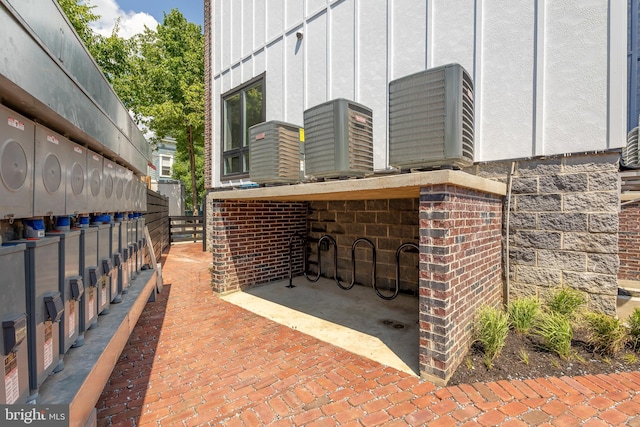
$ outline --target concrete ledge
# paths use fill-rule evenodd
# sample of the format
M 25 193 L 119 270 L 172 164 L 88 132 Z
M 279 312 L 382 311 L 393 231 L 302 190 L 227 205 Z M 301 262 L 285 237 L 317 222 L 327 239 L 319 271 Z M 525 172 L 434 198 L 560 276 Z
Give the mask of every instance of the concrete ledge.
M 99 317 L 98 327 L 85 333 L 85 343 L 82 347 L 70 349 L 64 358 L 64 370 L 49 377 L 40 388 L 40 399 L 38 403 L 45 404 L 68 404 L 70 416 L 69 427 L 83 427 L 89 420 L 99 398 L 145 306 L 156 286 L 156 270 L 142 270 L 132 282 L 132 285 L 120 304 L 111 304 L 109 314 Z
M 254 188 L 235 190 L 225 190 L 209 193 L 208 197 L 213 199 L 228 200 L 264 200 L 287 201 L 342 200 L 364 200 L 410 198 L 419 198 L 421 187 L 433 185 L 451 185 L 503 196 L 506 194 L 506 184 L 473 175 L 462 171 L 450 170 L 436 170 L 432 171 L 379 176 L 360 179 L 350 179 L 269 187 Z

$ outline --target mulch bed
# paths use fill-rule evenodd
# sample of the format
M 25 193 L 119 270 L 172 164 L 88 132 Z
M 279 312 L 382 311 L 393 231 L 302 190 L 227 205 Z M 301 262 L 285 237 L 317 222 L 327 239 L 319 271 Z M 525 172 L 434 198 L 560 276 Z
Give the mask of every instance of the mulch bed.
M 640 352 L 636 352 L 629 346 L 614 356 L 603 356 L 594 353 L 586 342 L 586 338 L 581 331 L 575 331 L 572 345 L 576 356 L 564 361 L 559 356 L 544 349 L 539 338 L 534 336 L 516 334 L 510 331 L 501 354 L 494 360 L 491 369 L 486 368 L 481 345 L 474 343 L 447 385 L 468 384 L 478 382 L 488 382 L 502 380 L 528 379 L 551 376 L 557 377 L 566 376 L 591 375 L 640 370 Z M 528 359 L 527 363 L 523 360 L 522 351 L 526 352 Z

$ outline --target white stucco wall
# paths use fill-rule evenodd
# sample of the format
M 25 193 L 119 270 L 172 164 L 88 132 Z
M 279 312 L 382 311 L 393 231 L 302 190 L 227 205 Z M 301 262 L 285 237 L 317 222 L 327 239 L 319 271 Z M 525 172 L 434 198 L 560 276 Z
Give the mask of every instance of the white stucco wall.
M 244 0 L 211 0 L 212 25 L 213 137 L 212 161 L 214 186 L 220 186 L 220 95 L 266 71 L 266 120 L 278 120 L 303 125 L 303 110 L 331 99 L 345 97 L 366 105 L 374 110 L 374 167 L 381 170 L 387 166 L 387 101 L 388 83 L 397 78 L 432 67 L 454 62 L 461 63 L 474 78 L 476 108 L 476 162 L 619 148 L 626 142 L 627 34 L 627 2 L 615 0 Z M 305 35 L 300 42 L 295 35 L 299 31 Z

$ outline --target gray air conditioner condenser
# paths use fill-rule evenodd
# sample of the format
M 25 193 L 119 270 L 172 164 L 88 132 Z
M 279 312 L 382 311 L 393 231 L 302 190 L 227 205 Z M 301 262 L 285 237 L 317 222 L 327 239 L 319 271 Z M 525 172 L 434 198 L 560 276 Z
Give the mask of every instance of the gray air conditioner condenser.
M 473 163 L 474 121 L 474 100 L 472 79 L 460 64 L 450 64 L 426 70 L 392 81 L 389 85 L 389 164 L 400 169 L 417 169 L 453 166 L 468 166 Z
M 361 177 L 373 172 L 373 135 L 372 110 L 362 105 L 345 99 L 339 98 L 313 107 L 304 111 L 305 141 L 305 171 L 307 176 L 319 178 Z
M 303 172 L 301 150 L 301 143 L 303 139 L 304 130 L 295 125 L 276 121 L 270 121 L 253 125 L 249 130 L 249 148 L 250 162 L 249 173 L 251 181 L 260 184 L 286 184 L 299 183 L 304 176 Z

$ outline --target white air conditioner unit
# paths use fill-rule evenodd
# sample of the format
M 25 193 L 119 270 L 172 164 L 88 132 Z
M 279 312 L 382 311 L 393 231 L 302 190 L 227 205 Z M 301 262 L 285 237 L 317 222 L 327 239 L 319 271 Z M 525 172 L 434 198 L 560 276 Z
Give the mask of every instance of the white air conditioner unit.
M 307 176 L 318 178 L 328 178 L 361 177 L 373 171 L 373 141 L 372 110 L 355 102 L 340 98 L 316 106 L 304 111 L 305 141 L 305 169 Z
M 259 184 L 282 184 L 299 183 L 304 176 L 301 153 L 301 142 L 305 131 L 298 126 L 277 121 L 269 121 L 252 126 L 249 130 L 249 149 L 250 165 L 249 170 L 250 180 Z
M 400 169 L 418 169 L 454 166 L 470 166 L 473 162 L 474 118 L 474 100 L 472 79 L 460 64 L 449 64 L 400 78 L 389 83 L 389 164 Z
M 638 138 L 639 128 L 637 127 L 628 132 L 627 138 L 627 142 L 626 146 L 622 148 L 621 161 L 622 166 L 626 168 L 630 168 L 635 169 L 640 168 L 640 165 L 638 153 Z

